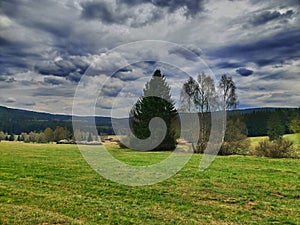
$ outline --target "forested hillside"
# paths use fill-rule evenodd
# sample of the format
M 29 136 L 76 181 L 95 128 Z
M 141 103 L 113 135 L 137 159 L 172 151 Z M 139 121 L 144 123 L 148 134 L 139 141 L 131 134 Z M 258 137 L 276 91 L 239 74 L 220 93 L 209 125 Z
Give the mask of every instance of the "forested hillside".
M 61 115 L 45 113 L 29 111 L 26 110 L 14 109 L 9 108 L 0 106 L 0 131 L 10 134 L 19 134 L 23 132 L 27 132 L 34 131 L 38 132 L 43 131 L 48 127 L 54 129 L 58 126 L 64 127 L 71 131 L 72 131 L 72 116 L 68 115 Z M 99 132 L 111 134 L 113 132 L 111 126 L 111 119 L 108 117 L 95 117 L 96 123 Z M 83 121 L 91 119 L 90 117 L 77 117 Z
M 0 131 L 10 134 L 19 134 L 23 132 L 37 131 L 35 132 L 43 131 L 48 127 L 54 129 L 58 126 L 64 127 L 71 131 L 72 131 L 72 116 L 68 115 L 59 115 L 16 109 L 9 108 L 0 106 Z M 289 127 L 290 121 L 294 118 L 300 118 L 300 108 L 253 108 L 255 109 L 232 110 L 227 113 L 228 118 L 233 120 L 238 118 L 245 123 L 248 131 L 248 136 L 262 136 L 267 135 L 267 124 L 270 118 L 276 114 L 278 119 L 279 117 L 280 123 L 284 124 L 285 129 L 285 133 L 291 133 Z M 113 134 L 113 131 L 111 123 L 111 118 L 107 117 L 96 117 L 96 123 L 99 133 Z M 90 119 L 94 119 L 91 117 L 79 117 L 83 122 Z
M 300 108 L 255 108 L 253 109 L 237 110 L 229 113 L 228 116 L 233 118 L 236 116 L 240 117 L 241 119 L 246 125 L 248 133 L 248 136 L 267 136 L 268 123 L 281 123 L 284 128 L 284 133 L 288 134 L 291 133 L 290 127 L 291 120 L 296 118 L 300 119 Z M 275 118 L 279 121 L 269 121 L 273 119 L 271 118 Z

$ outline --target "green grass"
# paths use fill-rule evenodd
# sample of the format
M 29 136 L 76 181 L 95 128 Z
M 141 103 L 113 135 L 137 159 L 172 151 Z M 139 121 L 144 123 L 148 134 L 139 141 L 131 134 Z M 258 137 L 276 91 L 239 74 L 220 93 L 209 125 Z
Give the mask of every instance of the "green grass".
M 76 146 L 70 145 L 55 145 L 0 142 L 0 224 L 299 224 L 300 218 L 300 160 L 286 159 L 274 159 L 238 156 L 224 157 L 218 157 L 206 171 L 200 172 L 198 168 L 201 155 L 194 155 L 186 167 L 170 179 L 151 186 L 137 187 L 131 187 L 118 184 L 105 179 L 93 171 L 84 160 Z M 113 155 L 133 165 L 150 164 L 157 162 L 167 157 L 169 153 L 141 153 L 121 150 L 111 144 L 109 148 Z
M 295 133 L 297 134 L 289 134 L 282 136 L 287 139 L 288 139 L 294 143 L 294 145 L 299 147 L 300 149 L 300 133 Z
M 255 149 L 259 144 L 259 142 L 261 142 L 265 140 L 268 140 L 268 137 L 266 136 L 263 136 L 259 137 L 252 137 L 248 138 L 250 141 L 250 150 L 255 150 Z
M 294 143 L 294 147 L 300 149 L 300 133 L 296 133 L 298 134 L 287 134 L 282 137 L 286 139 L 287 139 L 293 142 Z M 268 137 L 266 136 L 263 136 L 259 137 L 252 137 L 248 138 L 250 141 L 250 150 L 254 150 L 257 145 L 258 147 L 259 142 L 261 142 L 265 140 L 268 140 Z

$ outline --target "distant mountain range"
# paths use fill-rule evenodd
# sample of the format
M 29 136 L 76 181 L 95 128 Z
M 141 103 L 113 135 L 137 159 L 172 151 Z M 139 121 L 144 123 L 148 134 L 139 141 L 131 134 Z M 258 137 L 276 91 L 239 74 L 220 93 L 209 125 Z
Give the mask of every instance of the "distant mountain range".
M 42 131 L 46 128 L 49 127 L 53 129 L 57 126 L 62 126 L 72 130 L 72 115 L 63 115 L 17 109 L 0 106 L 0 131 L 3 131 L 7 133 L 11 133 L 18 134 L 22 132 L 38 131 Z M 241 109 L 228 111 L 228 116 L 240 115 L 246 124 L 251 136 L 260 135 L 264 134 L 266 129 L 266 121 L 270 113 L 275 112 L 279 112 L 283 120 L 287 120 L 290 114 L 292 114 L 295 110 L 299 110 L 299 108 L 276 108 L 257 108 Z M 91 116 L 87 116 L 83 117 L 74 117 L 78 120 L 83 122 L 94 120 L 98 130 L 101 133 L 109 134 L 113 134 L 112 123 L 110 117 L 96 116 L 95 118 Z M 117 119 L 120 123 L 124 123 L 125 119 Z

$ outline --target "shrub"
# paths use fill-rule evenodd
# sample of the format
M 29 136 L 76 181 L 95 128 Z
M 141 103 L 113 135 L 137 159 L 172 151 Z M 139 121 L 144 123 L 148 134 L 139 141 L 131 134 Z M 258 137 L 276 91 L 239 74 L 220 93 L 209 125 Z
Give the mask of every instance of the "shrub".
M 219 155 L 231 155 L 238 154 L 243 155 L 248 154 L 249 146 L 250 146 L 250 142 L 247 138 L 247 129 L 245 123 L 244 123 L 238 118 L 236 119 L 228 120 L 225 134 L 224 141 L 219 152 Z
M 219 155 L 236 155 L 234 154 L 241 155 L 247 155 L 249 150 L 250 142 L 248 139 L 244 139 L 244 140 L 233 141 L 229 142 L 225 142 L 223 143 L 219 152 Z
M 11 141 L 15 141 L 15 136 L 16 135 L 12 134 L 10 135 L 8 140 Z
M 293 142 L 290 141 L 282 138 L 280 138 L 278 139 L 273 141 L 265 140 L 259 143 L 259 146 L 256 147 L 256 154 L 257 156 L 261 156 L 275 158 L 294 158 L 298 157 L 293 147 Z

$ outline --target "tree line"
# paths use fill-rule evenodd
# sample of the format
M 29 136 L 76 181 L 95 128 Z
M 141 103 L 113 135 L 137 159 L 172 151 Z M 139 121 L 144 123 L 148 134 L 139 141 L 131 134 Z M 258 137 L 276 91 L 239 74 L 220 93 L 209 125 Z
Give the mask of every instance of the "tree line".
M 215 81 L 209 76 L 204 73 L 199 74 L 196 81 L 191 76 L 183 83 L 180 98 L 180 105 L 179 110 L 176 110 L 175 105 L 170 93 L 170 88 L 166 81 L 165 77 L 160 70 L 156 70 L 153 75 L 150 81 L 145 84 L 143 94 L 134 106 L 130 113 L 132 131 L 134 136 L 144 140 L 150 137 L 158 139 L 161 127 L 158 126 L 150 131 L 149 126 L 152 119 L 158 117 L 164 120 L 167 129 L 165 137 L 159 145 L 152 150 L 171 150 L 175 148 L 177 139 L 180 135 L 180 113 L 193 113 L 198 115 L 200 127 L 199 137 L 194 137 L 195 131 L 192 123 L 190 126 L 187 137 L 192 144 L 195 153 L 202 153 L 206 148 L 210 133 L 211 127 L 211 112 L 221 110 L 225 111 L 231 108 L 235 108 L 237 104 L 236 86 L 231 76 L 223 75 L 218 83 L 218 92 L 215 86 Z M 239 120 L 229 122 L 230 131 L 225 133 L 225 137 L 223 141 L 227 142 L 232 141 L 232 142 L 241 143 L 241 140 L 247 137 L 245 125 Z M 225 146 L 222 150 L 224 153 L 232 150 Z M 225 121 L 222 125 L 223 130 L 225 130 L 226 124 L 226 118 L 221 118 Z M 190 139 L 198 139 L 196 144 Z M 129 137 L 130 140 L 137 141 L 133 138 Z
M 69 132 L 72 132 L 72 116 L 66 115 L 58 115 L 46 113 L 27 111 L 28 110 L 13 109 L 0 106 L 0 131 L 9 134 L 20 134 L 23 132 L 27 133 L 34 132 L 40 133 L 44 131 L 48 127 L 54 130 L 58 127 L 63 127 L 69 130 Z M 111 118 L 107 117 L 96 117 L 95 120 L 96 126 L 99 134 L 113 134 L 113 131 L 111 123 Z M 81 120 L 83 124 L 91 118 L 87 117 L 79 117 L 75 119 Z
M 58 142 L 62 140 L 69 140 L 84 141 L 91 142 L 97 140 L 98 140 L 98 134 L 93 134 L 89 132 L 77 129 L 73 132 L 72 132 L 66 127 L 57 126 L 54 130 L 51 128 L 47 127 L 44 131 L 38 132 L 36 132 L 32 131 L 28 133 L 26 132 L 21 132 L 23 133 L 17 135 L 12 133 L 12 134 L 5 133 L 2 131 L 0 131 L 0 142 L 1 140 L 12 141 L 22 141 L 26 143 L 45 143 Z

